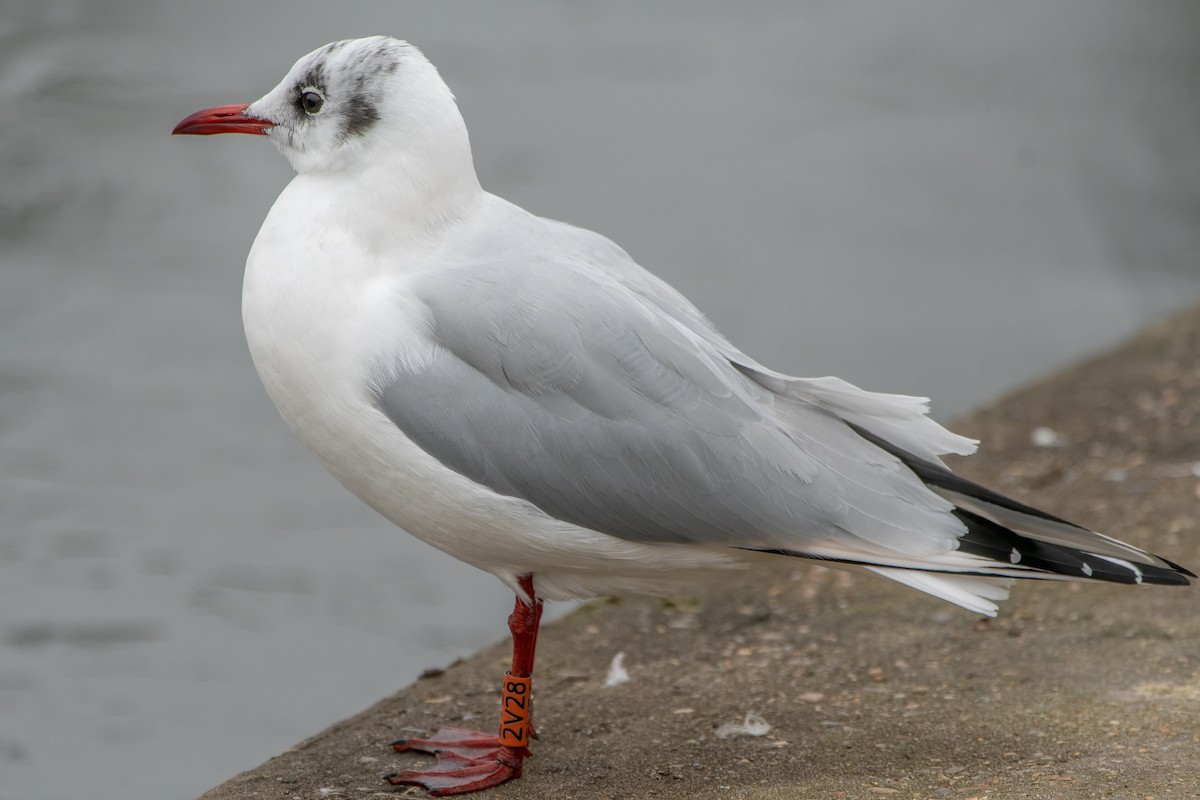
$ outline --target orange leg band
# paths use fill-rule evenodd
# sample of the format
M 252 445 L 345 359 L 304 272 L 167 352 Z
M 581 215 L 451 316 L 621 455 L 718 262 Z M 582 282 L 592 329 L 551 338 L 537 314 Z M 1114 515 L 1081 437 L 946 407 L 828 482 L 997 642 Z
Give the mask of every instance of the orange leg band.
M 531 676 L 515 677 L 506 672 L 502 692 L 501 719 L 498 739 L 501 746 L 515 748 L 526 748 L 529 743 L 529 733 L 532 702 L 531 689 L 532 680 Z

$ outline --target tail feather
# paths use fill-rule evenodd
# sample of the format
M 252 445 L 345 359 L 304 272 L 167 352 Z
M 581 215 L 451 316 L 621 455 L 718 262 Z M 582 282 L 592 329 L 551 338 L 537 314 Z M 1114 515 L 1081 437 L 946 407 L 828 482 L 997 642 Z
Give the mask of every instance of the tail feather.
M 936 574 L 906 569 L 872 566 L 866 568 L 882 576 L 948 601 L 979 614 L 995 617 L 999 610 L 996 602 L 1007 599 L 1012 578 L 989 578 L 967 575 Z

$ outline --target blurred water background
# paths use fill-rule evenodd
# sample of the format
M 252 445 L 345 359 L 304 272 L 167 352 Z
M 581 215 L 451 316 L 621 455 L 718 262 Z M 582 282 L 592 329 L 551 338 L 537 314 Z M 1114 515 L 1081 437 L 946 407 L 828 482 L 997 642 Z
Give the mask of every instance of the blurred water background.
M 385 32 L 413 40 L 440 68 L 461 101 L 484 186 L 535 211 L 601 230 L 690 296 L 744 349 L 774 367 L 802 375 L 835 373 L 871 388 L 933 395 L 941 419 L 1113 341 L 1200 293 L 1200 7 L 1190 0 L 1127 2 L 720 2 L 292 3 L 0 0 L 0 800 L 188 798 L 438 666 L 502 636 L 510 597 L 497 583 L 404 536 L 350 497 L 292 440 L 262 392 L 243 347 L 239 309 L 241 265 L 262 217 L 291 173 L 269 143 L 247 137 L 172 140 L 172 125 L 200 107 L 253 100 L 271 88 L 296 58 L 331 39 Z

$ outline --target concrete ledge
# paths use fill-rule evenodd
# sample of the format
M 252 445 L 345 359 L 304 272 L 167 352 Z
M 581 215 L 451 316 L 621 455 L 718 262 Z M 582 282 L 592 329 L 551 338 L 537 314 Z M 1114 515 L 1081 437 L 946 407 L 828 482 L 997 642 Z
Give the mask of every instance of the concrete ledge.
M 523 779 L 477 797 L 530 798 L 1127 798 L 1200 798 L 1200 596 L 1195 589 L 1089 586 L 1026 582 L 1018 585 L 998 620 L 986 624 L 940 601 L 885 581 L 781 559 L 777 569 L 736 578 L 687 602 L 627 601 L 595 604 L 545 629 L 539 641 L 537 719 L 541 734 Z M 956 429 L 985 441 L 981 455 L 954 465 L 965 475 L 1198 569 L 1200 558 L 1200 308 L 1153 326 L 1120 348 L 1013 394 L 956 424 Z M 506 641 L 437 673 L 203 795 L 204 800 L 397 797 L 407 792 L 384 785 L 381 775 L 423 761 L 421 756 L 394 754 L 387 744 L 394 738 L 455 723 L 491 729 L 498 714 L 498 681 L 508 661 Z M 754 711 L 773 726 L 767 736 L 717 740 L 713 731 Z M 632 682 L 608 690 L 602 686 L 611 658 L 623 650 Z M 1040 426 L 1056 432 L 1062 446 L 1035 447 L 1030 433 Z

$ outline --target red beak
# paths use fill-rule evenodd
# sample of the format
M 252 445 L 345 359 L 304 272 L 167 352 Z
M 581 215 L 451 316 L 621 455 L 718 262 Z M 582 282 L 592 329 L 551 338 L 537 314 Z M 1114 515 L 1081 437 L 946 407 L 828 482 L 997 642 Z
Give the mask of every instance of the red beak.
M 207 135 L 225 133 L 240 133 L 264 135 L 269 128 L 274 127 L 276 123 L 267 120 L 245 116 L 243 112 L 249 105 L 242 104 L 213 107 L 196 112 L 179 122 L 171 133 L 176 134 Z

